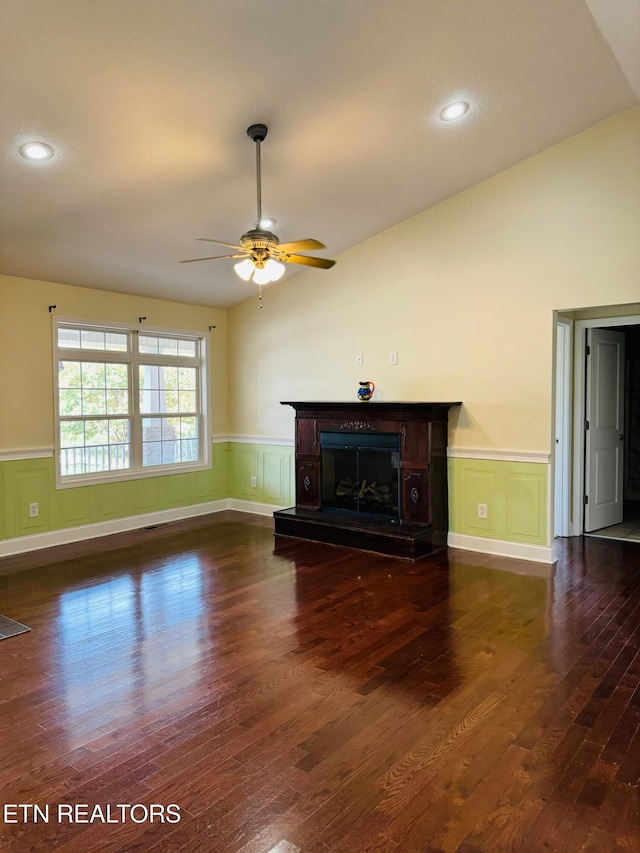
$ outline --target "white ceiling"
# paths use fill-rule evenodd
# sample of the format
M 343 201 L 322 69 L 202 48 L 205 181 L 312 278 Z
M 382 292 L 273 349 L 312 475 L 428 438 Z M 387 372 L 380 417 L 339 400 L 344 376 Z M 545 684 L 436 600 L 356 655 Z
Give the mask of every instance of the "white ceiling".
M 215 246 L 194 242 L 200 236 L 235 242 L 255 221 L 255 147 L 244 132 L 250 123 L 265 122 L 271 130 L 262 147 L 264 213 L 275 217 L 281 242 L 313 236 L 327 244 L 326 257 L 336 257 L 342 250 L 515 163 L 639 101 L 640 0 L 229 0 L 54 0 L 3 0 L 0 9 L 0 273 L 225 307 L 252 296 L 256 288 L 237 279 L 230 260 L 181 265 L 178 260 L 216 254 Z M 57 150 L 54 160 L 32 165 L 17 154 L 18 146 L 31 138 L 49 142 Z M 461 97 L 473 106 L 463 121 L 446 125 L 436 119 L 442 106 Z M 320 281 L 332 271 L 310 270 L 304 281 Z M 287 278 L 305 268 L 287 266 Z

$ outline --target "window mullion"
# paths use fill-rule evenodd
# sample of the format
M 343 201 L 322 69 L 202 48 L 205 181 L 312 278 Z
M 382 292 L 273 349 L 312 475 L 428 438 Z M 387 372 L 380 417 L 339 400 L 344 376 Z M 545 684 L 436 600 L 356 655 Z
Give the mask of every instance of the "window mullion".
M 138 332 L 134 331 L 132 335 L 132 344 L 131 371 L 132 375 L 131 384 L 132 439 L 132 453 L 133 467 L 137 470 L 142 470 L 142 420 L 140 402 L 140 385 L 139 372 L 140 364 L 138 344 Z
M 75 349 L 71 350 L 58 349 L 57 354 L 59 360 L 66 361 L 88 362 L 99 363 L 129 363 L 132 355 L 128 352 L 120 352 L 84 350 Z
M 196 398 L 198 437 L 198 450 L 199 458 L 207 458 L 206 447 L 205 443 L 207 431 L 206 426 L 206 402 L 204 398 L 205 390 L 203 380 L 203 370 L 201 364 L 196 370 Z

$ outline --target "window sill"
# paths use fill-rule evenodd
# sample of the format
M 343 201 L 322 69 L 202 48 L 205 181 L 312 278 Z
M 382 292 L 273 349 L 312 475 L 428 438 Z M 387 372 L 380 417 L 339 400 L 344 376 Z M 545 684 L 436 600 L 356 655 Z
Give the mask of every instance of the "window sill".
M 57 473 L 56 477 L 56 490 L 93 485 L 114 483 L 180 474 L 200 472 L 213 469 L 211 461 L 197 464 L 162 466 L 139 470 L 111 471 L 100 474 L 89 474 L 63 477 Z

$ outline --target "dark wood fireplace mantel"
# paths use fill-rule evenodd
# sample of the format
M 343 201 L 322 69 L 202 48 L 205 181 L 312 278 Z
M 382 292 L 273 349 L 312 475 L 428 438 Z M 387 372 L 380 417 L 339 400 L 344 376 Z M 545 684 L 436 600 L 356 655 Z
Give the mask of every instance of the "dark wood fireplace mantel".
M 274 513 L 276 534 L 345 545 L 415 559 L 446 543 L 448 526 L 447 457 L 448 411 L 459 402 L 287 402 L 281 404 L 293 406 L 296 413 L 295 459 L 296 475 L 296 507 Z M 370 434 L 377 433 L 398 435 L 399 457 L 398 485 L 399 493 L 398 518 L 390 520 L 383 518 L 354 518 L 353 513 L 326 512 L 322 506 L 322 472 L 321 433 Z
M 461 402 L 440 402 L 406 401 L 355 402 L 349 401 L 282 401 L 280 405 L 289 405 L 297 411 L 312 412 L 330 412 L 334 411 L 345 412 L 354 410 L 361 411 L 369 409 L 379 412 L 399 412 L 403 413 L 416 412 L 425 412 L 430 413 L 437 410 L 447 412 L 452 407 L 461 405 Z

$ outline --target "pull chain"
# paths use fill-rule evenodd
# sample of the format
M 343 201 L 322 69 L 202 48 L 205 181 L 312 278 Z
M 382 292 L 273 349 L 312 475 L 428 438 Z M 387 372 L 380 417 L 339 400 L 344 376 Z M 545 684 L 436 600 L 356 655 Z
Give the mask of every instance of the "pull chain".
M 259 307 L 261 310 L 263 306 L 262 301 L 262 286 L 260 283 L 259 288 Z

